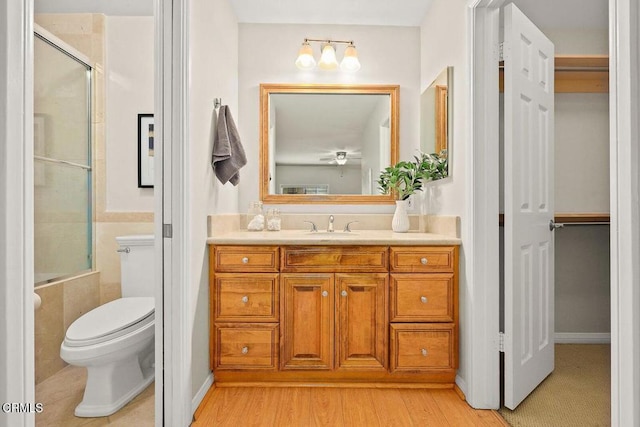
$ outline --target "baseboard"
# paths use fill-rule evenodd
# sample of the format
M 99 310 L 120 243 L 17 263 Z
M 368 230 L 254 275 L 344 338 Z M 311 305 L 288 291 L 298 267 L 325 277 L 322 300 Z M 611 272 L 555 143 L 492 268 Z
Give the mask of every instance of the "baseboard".
M 211 387 L 213 383 L 213 375 L 211 372 L 206 378 L 204 382 L 192 400 L 192 414 L 194 414 L 207 393 Z
M 555 332 L 555 343 L 560 344 L 606 344 L 611 342 L 611 333 L 562 333 Z

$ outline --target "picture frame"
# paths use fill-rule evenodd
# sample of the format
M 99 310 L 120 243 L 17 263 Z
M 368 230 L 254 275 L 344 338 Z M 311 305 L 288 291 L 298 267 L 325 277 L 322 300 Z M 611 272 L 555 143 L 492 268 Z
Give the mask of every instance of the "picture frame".
M 154 188 L 154 118 L 153 114 L 138 114 L 138 188 Z

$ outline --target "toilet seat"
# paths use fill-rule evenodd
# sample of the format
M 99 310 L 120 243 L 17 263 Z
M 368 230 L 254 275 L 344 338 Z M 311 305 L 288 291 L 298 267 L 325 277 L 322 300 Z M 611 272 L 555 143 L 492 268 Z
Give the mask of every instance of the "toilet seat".
M 67 330 L 63 344 L 70 347 L 82 347 L 102 343 L 130 333 L 141 328 L 154 321 L 155 298 L 151 297 L 128 297 L 115 300 L 91 310 L 74 321 Z

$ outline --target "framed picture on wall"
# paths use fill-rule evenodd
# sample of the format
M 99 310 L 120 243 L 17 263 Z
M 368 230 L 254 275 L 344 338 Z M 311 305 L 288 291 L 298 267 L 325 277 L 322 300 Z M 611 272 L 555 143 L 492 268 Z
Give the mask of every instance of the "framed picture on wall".
M 150 188 L 154 187 L 154 121 L 153 114 L 138 114 L 138 188 Z

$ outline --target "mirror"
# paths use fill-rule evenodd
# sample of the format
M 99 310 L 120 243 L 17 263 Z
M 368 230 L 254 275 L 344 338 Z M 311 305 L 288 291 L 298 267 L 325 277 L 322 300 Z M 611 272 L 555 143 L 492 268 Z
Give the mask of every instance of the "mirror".
M 447 162 L 447 177 L 451 169 L 450 155 L 451 149 L 452 123 L 452 109 L 453 105 L 452 98 L 453 67 L 446 67 L 425 90 L 422 94 L 420 100 L 420 150 L 424 153 L 434 153 L 446 156 Z
M 399 86 L 393 85 L 262 84 L 260 97 L 261 111 L 261 200 L 266 203 L 350 203 L 354 204 L 393 203 L 392 195 L 381 194 L 376 182 L 382 169 L 398 162 L 398 104 Z

